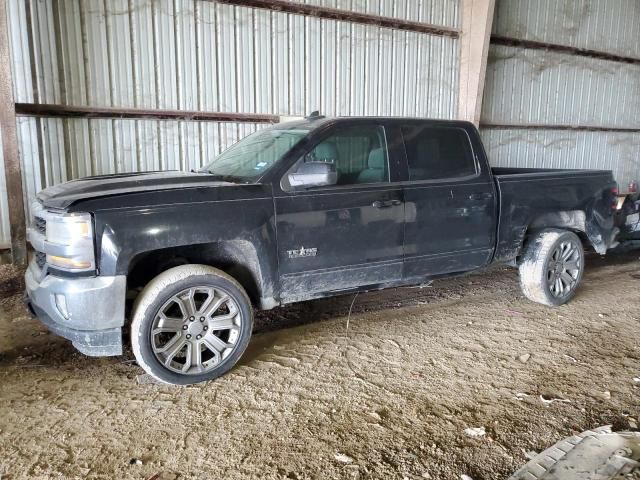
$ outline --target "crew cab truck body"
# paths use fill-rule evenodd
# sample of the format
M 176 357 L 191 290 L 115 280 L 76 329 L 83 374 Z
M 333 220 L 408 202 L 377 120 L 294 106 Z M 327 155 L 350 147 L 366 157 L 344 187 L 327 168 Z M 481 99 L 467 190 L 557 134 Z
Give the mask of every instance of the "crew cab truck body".
M 529 298 L 551 306 L 565 303 L 574 295 L 584 268 L 583 243 L 603 255 L 614 239 L 612 204 L 615 184 L 610 171 L 516 169 L 490 168 L 476 127 L 466 122 L 394 118 L 328 118 L 313 116 L 303 120 L 275 125 L 248 136 L 195 173 L 159 172 L 101 176 L 72 181 L 41 191 L 33 208 L 33 223 L 27 233 L 36 253 L 25 275 L 29 308 L 54 332 L 71 340 L 78 350 L 89 355 L 120 355 L 123 349 L 123 331 L 127 329 L 138 364 L 160 380 L 171 383 L 190 383 L 214 378 L 226 372 L 241 356 L 250 338 L 254 308 L 267 309 L 283 304 L 351 292 L 422 283 L 431 279 L 478 270 L 495 261 L 520 267 L 522 289 Z

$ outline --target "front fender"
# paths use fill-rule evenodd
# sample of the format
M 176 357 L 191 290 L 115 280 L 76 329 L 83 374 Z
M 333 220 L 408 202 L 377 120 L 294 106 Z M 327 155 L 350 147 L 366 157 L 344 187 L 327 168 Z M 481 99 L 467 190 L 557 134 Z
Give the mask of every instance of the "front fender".
M 97 261 L 100 275 L 127 275 L 133 259 L 147 252 L 178 247 L 192 247 L 225 244 L 225 251 L 235 255 L 244 255 L 261 280 L 263 293 L 266 286 L 275 286 L 277 270 L 275 225 L 272 199 L 251 199 L 231 202 L 206 202 L 190 205 L 164 205 L 145 208 L 124 209 L 95 212 Z

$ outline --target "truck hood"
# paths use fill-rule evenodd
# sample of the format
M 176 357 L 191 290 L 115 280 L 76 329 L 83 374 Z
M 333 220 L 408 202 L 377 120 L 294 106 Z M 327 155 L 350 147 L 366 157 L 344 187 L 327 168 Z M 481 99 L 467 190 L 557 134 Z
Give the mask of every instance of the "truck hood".
M 103 197 L 151 191 L 232 185 L 233 183 L 214 180 L 211 175 L 195 173 L 188 173 L 176 171 L 150 172 L 96 176 L 70 181 L 47 188 L 38 193 L 37 197 L 44 206 L 49 208 L 62 209 L 66 208 L 78 201 Z

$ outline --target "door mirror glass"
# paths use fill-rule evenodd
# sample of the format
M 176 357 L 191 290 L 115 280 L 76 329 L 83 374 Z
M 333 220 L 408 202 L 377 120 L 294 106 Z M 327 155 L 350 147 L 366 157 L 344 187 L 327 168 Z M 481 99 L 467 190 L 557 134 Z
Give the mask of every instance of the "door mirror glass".
M 288 178 L 290 186 L 296 188 L 306 188 L 320 186 L 335 185 L 337 182 L 337 173 L 334 166 L 336 165 L 320 161 L 307 161 L 299 164 L 297 170 L 288 174 Z

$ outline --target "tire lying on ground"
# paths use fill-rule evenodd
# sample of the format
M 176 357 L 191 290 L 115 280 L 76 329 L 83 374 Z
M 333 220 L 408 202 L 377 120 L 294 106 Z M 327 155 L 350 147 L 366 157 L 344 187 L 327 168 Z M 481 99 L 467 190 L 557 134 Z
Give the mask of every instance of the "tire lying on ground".
M 131 339 L 133 352 L 139 365 L 154 378 L 164 383 L 185 385 L 214 379 L 224 374 L 233 367 L 245 351 L 251 335 L 253 324 L 253 312 L 249 298 L 243 288 L 235 279 L 218 269 L 204 265 L 184 265 L 169 269 L 156 277 L 145 287 L 138 297 L 134 306 L 131 327 Z
M 535 302 L 550 306 L 558 306 L 566 303 L 573 298 L 582 279 L 584 270 L 584 249 L 580 239 L 574 232 L 557 229 L 546 229 L 535 233 L 528 239 L 519 263 L 520 282 L 523 293 L 526 297 Z

